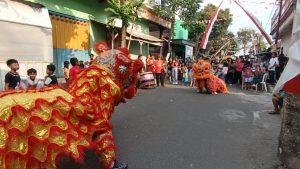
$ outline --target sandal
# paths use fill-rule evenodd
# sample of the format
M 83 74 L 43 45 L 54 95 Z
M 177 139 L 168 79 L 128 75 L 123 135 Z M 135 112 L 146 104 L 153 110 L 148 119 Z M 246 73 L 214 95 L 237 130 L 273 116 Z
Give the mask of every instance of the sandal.
M 267 113 L 269 114 L 272 115 L 281 114 L 279 112 L 273 111 L 271 112 Z

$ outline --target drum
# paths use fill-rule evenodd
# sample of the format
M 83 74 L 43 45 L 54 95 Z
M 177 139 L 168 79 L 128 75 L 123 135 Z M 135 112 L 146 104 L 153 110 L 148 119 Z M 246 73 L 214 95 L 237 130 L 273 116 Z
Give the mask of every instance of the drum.
M 155 88 L 156 86 L 155 80 L 152 72 L 144 72 L 146 73 L 141 73 L 140 76 L 140 88 L 145 89 Z

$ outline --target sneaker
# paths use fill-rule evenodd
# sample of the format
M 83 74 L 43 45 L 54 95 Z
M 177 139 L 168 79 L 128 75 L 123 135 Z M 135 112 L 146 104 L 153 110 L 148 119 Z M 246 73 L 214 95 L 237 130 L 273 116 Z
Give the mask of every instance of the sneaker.
M 113 165 L 112 169 L 128 169 L 128 165 L 125 163 L 123 163 L 116 161 L 114 163 L 114 167 Z

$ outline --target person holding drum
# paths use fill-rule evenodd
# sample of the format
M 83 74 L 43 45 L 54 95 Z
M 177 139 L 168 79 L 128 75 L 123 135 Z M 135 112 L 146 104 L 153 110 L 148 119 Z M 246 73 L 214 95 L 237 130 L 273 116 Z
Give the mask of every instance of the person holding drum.
M 162 57 L 163 56 L 159 56 L 157 60 L 155 60 L 154 64 L 155 68 L 156 78 L 157 85 L 158 87 L 160 83 L 163 88 L 164 86 L 164 61 Z
M 142 67 L 141 72 L 138 73 L 138 78 L 136 86 L 136 89 L 140 87 L 140 77 L 143 72 L 144 74 L 145 69 L 144 71 L 145 68 L 144 63 L 142 59 L 142 55 L 141 54 L 137 56 L 139 57 L 137 58 L 142 64 L 143 62 L 143 69 Z

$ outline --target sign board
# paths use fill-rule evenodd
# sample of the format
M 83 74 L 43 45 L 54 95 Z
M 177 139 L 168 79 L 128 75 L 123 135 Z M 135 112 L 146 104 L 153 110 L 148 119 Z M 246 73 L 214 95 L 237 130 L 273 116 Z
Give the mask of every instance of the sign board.
M 185 46 L 185 58 L 193 58 L 193 47 L 186 45 Z

